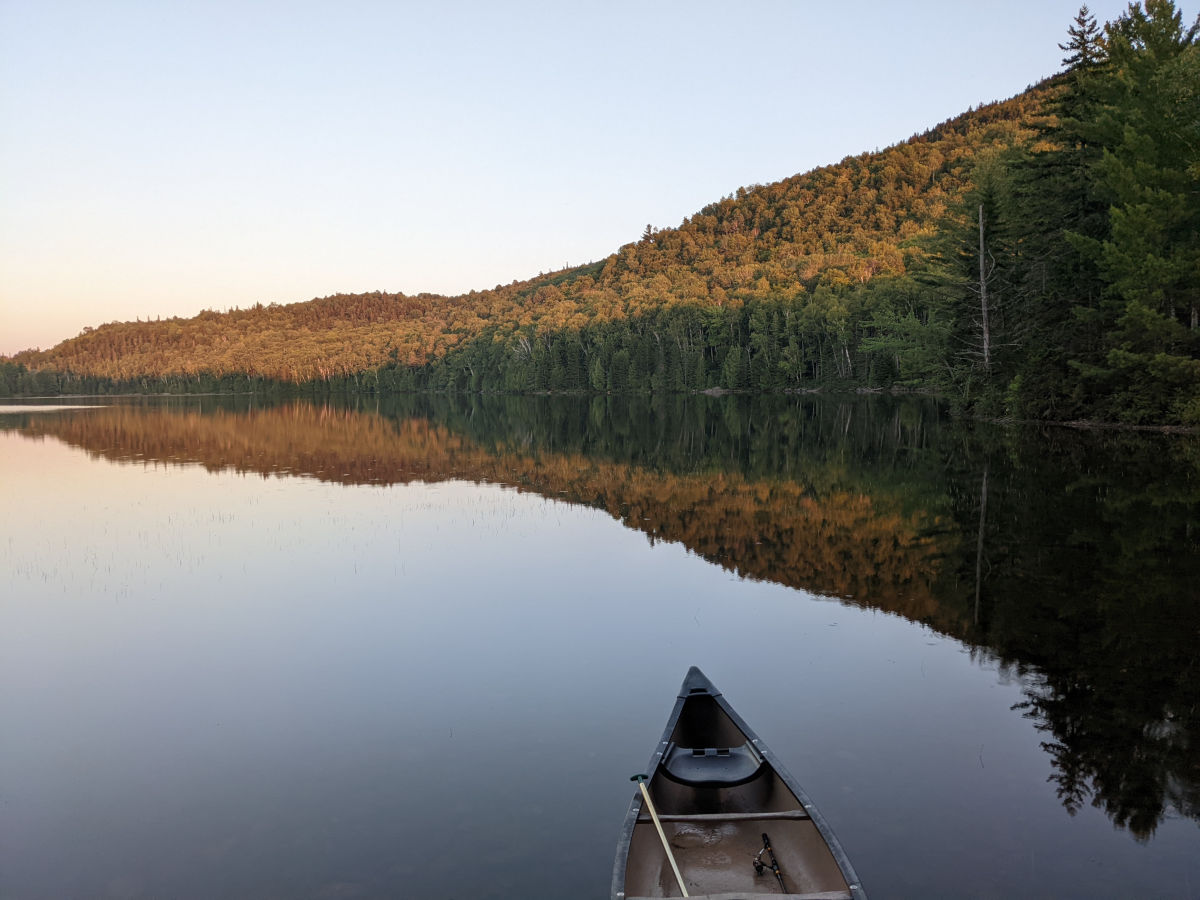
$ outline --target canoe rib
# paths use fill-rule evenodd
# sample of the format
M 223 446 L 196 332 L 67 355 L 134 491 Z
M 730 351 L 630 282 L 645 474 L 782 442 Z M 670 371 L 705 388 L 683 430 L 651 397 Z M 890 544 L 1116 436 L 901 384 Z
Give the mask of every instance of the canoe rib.
M 794 900 L 865 900 L 865 894 L 849 860 L 823 817 L 774 755 L 698 668 L 692 667 L 685 678 L 661 739 L 649 761 L 647 785 L 691 896 L 708 900 L 730 900 L 760 894 Z M 681 895 L 673 877 L 667 878 L 665 855 L 638 793 L 630 804 L 617 850 L 612 883 L 611 900 L 643 900 Z M 786 894 L 770 872 L 757 877 L 751 864 L 762 845 L 762 834 L 767 832 L 779 860 Z M 757 773 L 746 780 L 743 767 L 730 760 L 744 747 L 764 762 Z M 687 768 L 682 779 L 676 761 L 682 757 Z M 675 765 L 675 772 L 668 771 L 665 762 Z

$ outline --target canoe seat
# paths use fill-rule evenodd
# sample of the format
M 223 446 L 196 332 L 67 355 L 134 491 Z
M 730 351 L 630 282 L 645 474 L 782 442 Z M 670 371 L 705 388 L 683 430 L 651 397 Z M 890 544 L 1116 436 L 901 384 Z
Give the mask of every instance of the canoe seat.
M 722 748 L 683 748 L 672 742 L 664 754 L 662 765 L 668 777 L 676 782 L 695 787 L 732 787 L 748 782 L 756 776 L 765 764 L 761 758 L 748 743 L 738 747 Z

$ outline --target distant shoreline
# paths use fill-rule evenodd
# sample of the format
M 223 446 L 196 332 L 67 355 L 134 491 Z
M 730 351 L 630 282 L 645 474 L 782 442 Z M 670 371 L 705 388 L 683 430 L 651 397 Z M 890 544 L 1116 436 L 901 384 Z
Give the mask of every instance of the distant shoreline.
M 1045 420 L 998 417 L 960 416 L 965 420 L 1004 426 L 1033 426 L 1062 428 L 1080 431 L 1106 431 L 1152 433 L 1171 435 L 1200 435 L 1200 427 L 1162 424 L 1129 424 L 1089 420 Z M 868 395 L 923 396 L 936 399 L 940 395 L 920 390 L 899 388 L 857 389 L 832 389 L 819 387 L 771 392 L 736 391 L 720 388 L 675 393 L 670 396 L 705 396 L 717 398 L 727 396 L 795 396 L 814 395 L 859 397 Z M 84 399 L 109 400 L 116 398 L 156 398 L 253 397 L 261 396 L 256 392 L 168 393 L 72 394 L 5 398 L 6 400 L 31 401 L 79 400 Z M 588 397 L 647 396 L 643 394 L 615 394 L 608 392 L 539 391 L 515 394 L 511 396 L 582 398 Z M 40 411 L 93 408 L 95 404 L 76 406 L 65 404 L 49 404 Z M 416 394 L 445 394 L 437 391 L 404 391 L 366 394 L 356 393 L 344 396 L 383 396 L 387 393 Z M 23 402 L 13 403 L 0 403 L 0 415 L 19 412 Z M 504 392 L 475 391 L 462 394 L 492 395 Z M 28 408 L 37 405 L 30 401 Z

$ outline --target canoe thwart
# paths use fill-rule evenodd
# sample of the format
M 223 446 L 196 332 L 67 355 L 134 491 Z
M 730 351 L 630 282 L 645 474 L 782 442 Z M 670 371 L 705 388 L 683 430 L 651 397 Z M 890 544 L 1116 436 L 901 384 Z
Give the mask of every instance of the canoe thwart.
M 779 893 L 763 894 L 777 900 L 852 900 L 852 894 L 847 891 L 822 891 L 807 893 Z M 723 893 L 691 895 L 691 900 L 747 900 L 749 895 L 745 892 L 727 892 Z M 637 896 L 626 896 L 623 900 L 654 900 L 654 898 Z
M 787 819 L 802 820 L 811 818 L 808 812 L 802 809 L 769 812 L 765 811 L 755 812 L 735 813 L 731 812 L 719 813 L 687 814 L 659 814 L 659 821 L 664 822 L 697 823 L 714 822 L 768 820 L 782 820 Z M 651 822 L 650 816 L 639 816 L 638 822 Z

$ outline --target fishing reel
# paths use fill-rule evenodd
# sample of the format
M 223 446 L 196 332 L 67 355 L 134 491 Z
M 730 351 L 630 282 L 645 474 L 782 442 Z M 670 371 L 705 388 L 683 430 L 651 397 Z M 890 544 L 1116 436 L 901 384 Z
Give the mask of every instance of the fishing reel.
M 767 834 L 763 832 L 762 836 L 763 846 L 754 857 L 753 862 L 756 876 L 762 876 L 768 868 L 778 881 L 782 890 L 786 891 L 781 871 Z M 762 861 L 765 853 L 769 859 L 769 863 Z

